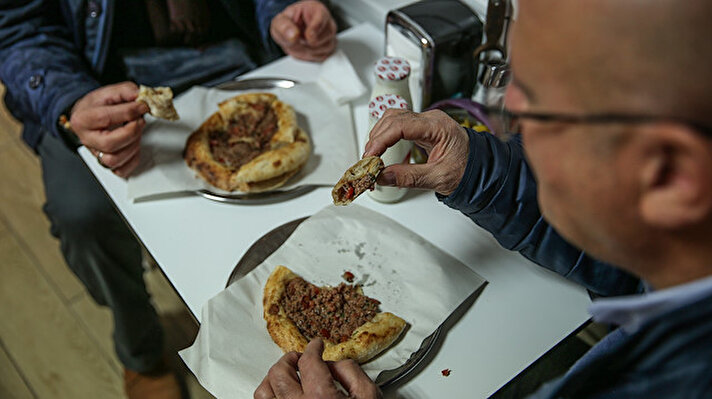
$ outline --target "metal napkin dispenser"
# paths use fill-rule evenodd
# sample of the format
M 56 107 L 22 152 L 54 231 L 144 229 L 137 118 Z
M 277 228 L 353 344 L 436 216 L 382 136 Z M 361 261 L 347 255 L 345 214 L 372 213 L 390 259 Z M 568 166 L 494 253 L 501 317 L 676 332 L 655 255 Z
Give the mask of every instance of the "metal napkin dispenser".
M 482 41 L 483 26 L 481 21 L 470 7 L 458 0 L 423 0 L 389 12 L 386 21 L 386 55 L 406 58 L 411 65 L 410 88 L 414 111 L 419 112 L 434 102 L 460 94 L 464 97 L 470 97 L 474 88 L 476 71 L 477 66 L 473 58 L 473 51 Z

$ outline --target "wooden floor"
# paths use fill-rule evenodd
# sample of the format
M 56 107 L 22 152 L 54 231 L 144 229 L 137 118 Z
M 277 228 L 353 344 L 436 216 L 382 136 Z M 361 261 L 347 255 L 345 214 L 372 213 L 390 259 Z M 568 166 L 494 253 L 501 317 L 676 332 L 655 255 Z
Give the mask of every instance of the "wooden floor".
M 49 234 L 49 224 L 41 209 L 44 199 L 40 165 L 37 156 L 20 140 L 20 126 L 0 105 L 0 317 L 0 398 L 73 398 L 123 398 L 122 367 L 115 354 L 111 337 L 112 323 L 110 312 L 96 305 L 82 285 L 66 266 L 59 250 L 59 242 Z M 197 330 L 184 306 L 158 269 L 152 268 L 146 274 L 147 283 L 166 330 L 168 351 L 173 353 L 191 344 Z M 190 373 L 183 368 L 187 389 L 192 398 L 211 398 Z M 178 367 L 183 364 L 175 354 L 171 359 Z M 0 98 L 5 89 L 0 85 Z

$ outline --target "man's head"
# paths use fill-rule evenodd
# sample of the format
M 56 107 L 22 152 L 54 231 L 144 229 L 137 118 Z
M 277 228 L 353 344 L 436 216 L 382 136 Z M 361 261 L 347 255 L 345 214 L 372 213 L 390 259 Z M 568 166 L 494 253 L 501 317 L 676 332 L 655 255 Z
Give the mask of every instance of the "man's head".
M 703 258 L 700 252 L 712 231 L 712 138 L 683 123 L 661 120 L 652 123 L 592 124 L 522 121 L 525 150 L 538 181 L 540 206 L 546 218 L 565 237 L 594 255 L 622 266 L 662 287 L 701 277 L 700 263 Z M 512 61 L 514 81 L 507 93 L 507 105 L 514 111 L 566 113 L 579 115 L 609 113 L 664 116 L 693 120 L 712 127 L 712 26 L 707 19 L 712 13 L 712 3 L 707 0 L 676 1 L 614 0 L 522 0 L 512 34 Z

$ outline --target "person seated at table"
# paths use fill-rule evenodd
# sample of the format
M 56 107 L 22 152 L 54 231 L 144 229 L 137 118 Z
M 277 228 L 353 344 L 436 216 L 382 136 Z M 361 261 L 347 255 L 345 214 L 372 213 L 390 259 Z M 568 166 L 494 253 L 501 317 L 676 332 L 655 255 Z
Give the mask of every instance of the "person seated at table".
M 519 14 L 512 31 L 512 83 L 506 92 L 506 104 L 521 125 L 521 135 L 504 143 L 489 134 L 466 131 L 438 110 L 420 114 L 390 110 L 371 131 L 365 155 L 378 155 L 401 138 L 411 139 L 430 151 L 427 165 L 399 165 L 386 168 L 378 179 L 381 184 L 432 189 L 445 204 L 459 210 L 490 232 L 504 245 L 558 272 L 608 292 L 631 293 L 641 290 L 632 279 L 613 267 L 588 260 L 586 253 L 614 264 L 645 281 L 646 293 L 595 299 L 589 309 L 594 320 L 616 327 L 561 377 L 541 386 L 533 398 L 712 398 L 712 168 L 712 25 L 707 21 L 712 13 L 712 2 L 582 0 L 578 1 L 528 0 L 519 3 Z M 320 358 L 322 342 L 311 342 L 301 357 L 291 352 L 277 362 L 254 394 L 255 398 L 300 398 L 304 397 L 343 398 L 335 389 L 333 380 L 339 380 L 355 399 L 381 397 L 377 387 L 352 363 L 325 364 Z
M 138 163 L 146 104 L 134 102 L 138 92 L 137 83 L 153 86 L 166 85 L 178 92 L 197 84 L 211 84 L 231 79 L 284 52 L 299 59 L 319 62 L 333 52 L 336 44 L 336 23 L 323 3 L 312 0 L 262 0 L 234 2 L 215 0 L 126 0 L 120 1 L 12 0 L 3 2 L 0 20 L 0 80 L 6 86 L 5 105 L 23 124 L 23 138 L 40 156 L 47 200 L 44 209 L 51 222 L 51 232 L 59 238 L 66 262 L 99 304 L 109 306 L 113 312 L 115 350 L 125 369 L 125 387 L 129 397 L 164 394 L 160 397 L 178 397 L 178 386 L 173 375 L 164 368 L 162 327 L 144 286 L 141 247 L 74 149 L 76 145 L 83 144 L 90 148 L 100 163 L 122 178 L 130 175 Z M 62 130 L 58 123 L 61 114 L 69 117 L 73 134 Z

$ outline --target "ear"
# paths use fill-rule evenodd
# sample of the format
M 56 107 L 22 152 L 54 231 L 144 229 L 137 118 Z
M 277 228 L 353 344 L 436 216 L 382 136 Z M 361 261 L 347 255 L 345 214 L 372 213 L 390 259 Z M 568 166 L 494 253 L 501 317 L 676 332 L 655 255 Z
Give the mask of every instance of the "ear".
M 645 141 L 645 153 L 642 157 L 642 167 L 639 175 L 642 188 L 640 199 L 640 211 L 642 219 L 649 225 L 664 229 L 675 229 L 693 225 L 712 218 L 712 140 L 685 126 L 677 124 L 656 124 L 641 128 L 644 132 L 639 139 Z

